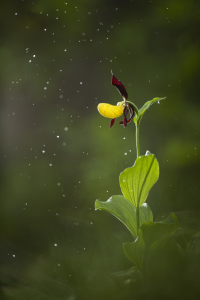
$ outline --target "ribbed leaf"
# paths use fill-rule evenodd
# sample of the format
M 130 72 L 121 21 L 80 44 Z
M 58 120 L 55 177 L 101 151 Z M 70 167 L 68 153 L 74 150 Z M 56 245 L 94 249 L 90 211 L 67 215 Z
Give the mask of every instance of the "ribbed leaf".
M 106 201 L 107 202 L 102 202 L 98 200 L 96 200 L 95 205 L 95 209 L 105 210 L 110 213 L 114 215 L 116 217 L 129 229 L 135 239 L 137 235 L 136 210 L 134 206 L 127 200 L 121 195 L 117 195 L 119 196 L 113 196 Z M 139 215 L 140 213 L 140 227 L 144 222 L 149 221 L 153 221 L 153 215 L 151 210 L 149 206 L 145 203 L 140 208 Z
M 154 155 L 150 154 L 151 155 L 142 156 L 136 159 L 136 161 L 133 167 L 125 169 L 125 171 L 120 174 L 120 185 L 122 192 L 124 196 L 133 206 L 137 207 L 137 205 L 141 206 L 145 202 L 149 192 L 153 185 L 155 184 L 159 177 L 159 166 L 157 161 Z

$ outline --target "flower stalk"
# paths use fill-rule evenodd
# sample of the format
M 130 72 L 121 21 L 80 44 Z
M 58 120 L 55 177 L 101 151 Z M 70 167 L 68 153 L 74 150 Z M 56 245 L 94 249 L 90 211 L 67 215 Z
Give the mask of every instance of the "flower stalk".
M 137 158 L 138 158 L 140 154 L 139 139 L 139 123 L 140 122 L 136 121 L 136 146 Z M 136 210 L 136 216 L 137 232 L 137 237 L 139 234 L 140 223 L 139 208 L 139 198 L 138 200 Z
M 139 157 L 140 153 L 139 138 L 139 124 L 140 123 L 136 122 L 136 147 L 137 159 Z

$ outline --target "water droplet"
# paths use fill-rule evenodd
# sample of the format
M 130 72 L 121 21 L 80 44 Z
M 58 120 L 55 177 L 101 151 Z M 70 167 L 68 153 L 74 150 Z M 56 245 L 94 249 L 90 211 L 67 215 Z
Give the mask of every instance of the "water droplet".
M 68 131 L 68 127 L 65 127 L 64 130 L 67 131 Z
M 57 244 L 54 244 L 55 247 L 57 247 Z

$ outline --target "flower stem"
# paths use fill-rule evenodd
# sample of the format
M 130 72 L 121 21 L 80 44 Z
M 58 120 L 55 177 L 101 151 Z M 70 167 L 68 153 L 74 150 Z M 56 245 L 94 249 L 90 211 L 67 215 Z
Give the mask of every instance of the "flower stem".
M 140 154 L 139 139 L 139 123 L 137 120 L 136 125 L 136 144 L 137 158 L 138 158 Z M 136 216 L 137 232 L 137 236 L 138 236 L 140 225 L 139 207 L 139 198 L 138 200 L 136 210 Z
M 136 123 L 136 144 L 137 158 L 139 157 L 140 148 L 139 145 L 139 123 Z

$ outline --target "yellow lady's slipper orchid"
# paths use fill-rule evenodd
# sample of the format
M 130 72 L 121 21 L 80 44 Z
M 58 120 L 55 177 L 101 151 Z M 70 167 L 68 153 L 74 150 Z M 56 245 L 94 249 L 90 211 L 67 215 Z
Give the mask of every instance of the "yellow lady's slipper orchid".
M 133 105 L 132 105 L 126 101 L 128 97 L 128 95 L 125 87 L 121 81 L 119 81 L 112 73 L 112 83 L 118 90 L 122 97 L 123 97 L 124 101 L 120 102 L 118 102 L 115 106 L 110 104 L 104 103 L 100 103 L 97 108 L 98 108 L 99 113 L 103 116 L 107 118 L 111 118 L 112 119 L 110 123 L 110 128 L 114 125 L 115 119 L 116 118 L 121 116 L 124 115 L 124 120 L 119 123 L 122 124 L 123 124 L 125 128 L 129 122 L 130 122 L 134 115 L 134 109 Z M 128 112 L 130 112 L 130 117 L 127 121 L 126 115 L 127 117 Z
M 97 108 L 98 108 L 99 113 L 103 116 L 107 118 L 116 118 L 122 116 L 124 112 L 124 109 L 126 105 L 125 101 L 121 102 L 120 102 L 115 106 L 110 104 L 104 103 L 100 103 Z

